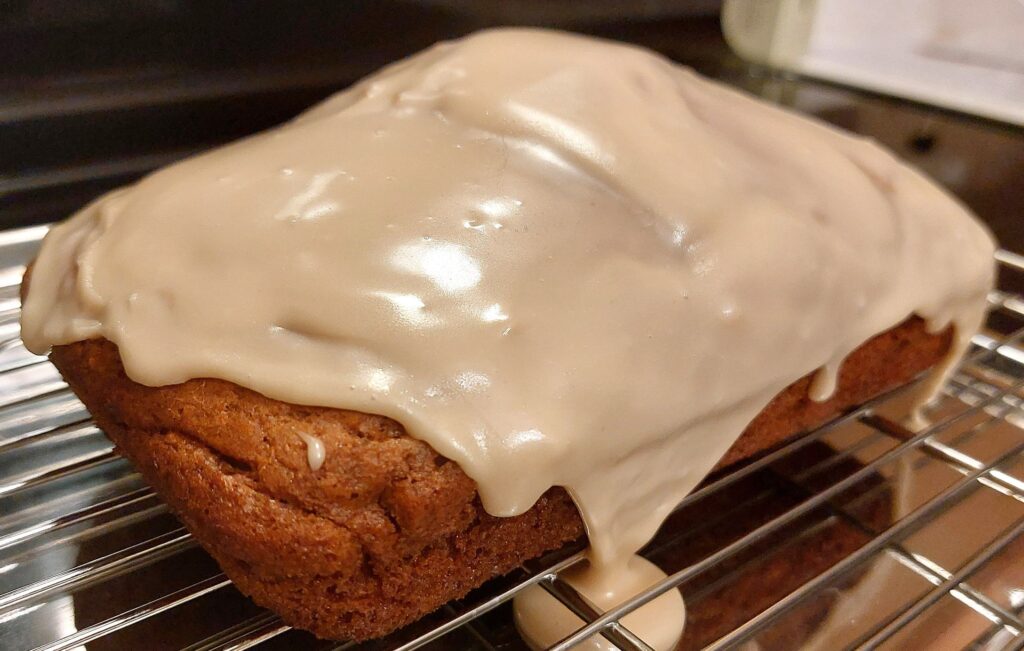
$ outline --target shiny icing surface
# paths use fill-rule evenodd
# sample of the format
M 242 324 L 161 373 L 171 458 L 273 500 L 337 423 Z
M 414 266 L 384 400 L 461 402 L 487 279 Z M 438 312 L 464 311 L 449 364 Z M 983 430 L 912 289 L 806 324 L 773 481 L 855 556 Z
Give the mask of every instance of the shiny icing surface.
M 643 49 L 559 33 L 498 29 L 437 46 L 383 70 L 282 126 L 166 168 L 103 197 L 49 232 L 37 261 L 23 313 L 23 338 L 33 352 L 96 336 L 116 342 L 129 377 L 146 385 L 166 385 L 198 377 L 224 378 L 283 401 L 359 410 L 393 417 L 476 480 L 485 509 L 499 517 L 523 513 L 552 485 L 567 486 L 587 523 L 594 566 L 621 569 L 778 391 L 819 368 L 813 397 L 827 397 L 843 357 L 869 338 L 918 313 L 938 330 L 953 322 L 959 335 L 953 360 L 980 322 L 992 276 L 993 240 L 953 198 L 875 145 L 726 89 Z

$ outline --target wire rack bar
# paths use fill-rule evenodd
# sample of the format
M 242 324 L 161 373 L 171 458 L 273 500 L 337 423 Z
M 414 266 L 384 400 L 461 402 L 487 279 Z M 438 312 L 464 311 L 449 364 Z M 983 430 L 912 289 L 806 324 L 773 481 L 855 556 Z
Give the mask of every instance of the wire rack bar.
M 952 591 L 953 596 L 967 604 L 990 621 L 1002 623 L 1024 629 L 1024 625 L 1017 613 L 1006 609 L 971 587 L 967 583 L 963 583 Z M 912 571 L 935 586 L 953 575 L 940 565 L 922 554 L 909 552 L 902 547 L 896 540 L 883 551 L 901 565 Z M 879 531 L 870 528 L 848 512 L 860 501 L 867 501 L 873 491 L 884 489 L 884 485 L 856 497 L 847 508 L 839 505 L 831 505 L 831 510 L 848 524 L 873 537 L 878 535 Z M 796 484 L 797 489 L 808 492 L 807 488 Z M 978 482 L 984 485 L 979 477 Z
M 1024 624 L 1015 613 L 1009 611 L 965 583 L 951 590 L 951 594 L 991 621 L 1012 627 L 1016 630 L 1024 630 Z M 900 543 L 894 541 L 883 550 L 888 555 L 901 565 L 912 571 L 933 585 L 938 585 L 950 577 L 951 573 L 921 554 L 910 552 L 903 548 Z M 852 500 L 847 507 L 831 504 L 831 510 L 833 514 L 871 538 L 877 536 L 879 532 L 870 528 L 849 512 L 862 502 L 873 498 L 876 492 L 884 490 L 885 486 L 881 485 Z M 814 495 L 810 490 L 788 478 L 780 476 L 780 481 L 805 496 Z
M 1017 614 L 1003 607 L 976 589 L 966 583 L 960 583 L 949 591 L 950 596 L 960 601 L 991 622 L 999 624 L 1001 628 L 1008 628 L 1014 631 L 1024 631 L 1024 625 Z M 905 567 L 916 573 L 934 586 L 948 579 L 952 574 L 920 554 L 908 552 L 897 543 L 893 543 L 890 547 L 884 550 L 887 555 Z
M 271 623 L 251 633 L 249 637 L 234 644 L 224 647 L 224 651 L 243 651 L 257 646 L 275 637 L 280 634 L 291 630 L 291 627 L 279 622 L 275 624 Z
M 1012 638 L 1012 633 L 1006 630 L 1004 626 L 995 625 L 990 627 L 964 648 L 973 651 L 994 648 L 1001 648 L 1007 646 L 1004 644 L 997 646 L 993 646 L 993 640 L 1000 637 L 1005 638 L 1009 633 Z M 1024 616 L 1024 604 L 1011 606 L 1015 615 L 1019 617 Z
M 230 581 L 221 573 L 165 596 L 129 610 L 117 616 L 88 627 L 48 644 L 37 647 L 32 651 L 68 651 L 104 636 L 184 604 L 231 585 Z
M 1000 263 L 1013 268 L 1019 271 L 1024 271 L 1024 256 L 1014 252 L 1003 249 L 998 249 L 995 254 L 995 259 Z
M 945 463 L 963 475 L 983 468 L 984 464 L 979 460 L 933 439 L 925 439 L 920 446 L 922 452 Z M 1010 474 L 998 469 L 994 469 L 986 476 L 979 478 L 979 482 L 1018 501 L 1024 502 L 1024 482 Z M 861 422 L 899 440 L 904 441 L 913 438 L 914 434 L 903 426 L 883 416 L 875 414 L 867 414 L 860 417 Z
M 46 441 L 52 444 L 59 443 L 66 443 L 79 439 L 102 435 L 100 430 L 89 420 L 78 421 L 50 429 L 33 432 L 9 439 L 0 442 L 0 453 L 20 448 L 32 443 Z
M 59 530 L 85 521 L 94 518 L 124 510 L 145 502 L 156 501 L 155 493 L 149 488 L 141 488 L 119 496 L 99 502 L 64 515 L 47 519 L 11 533 L 0 537 L 0 551 L 16 545 L 46 533 Z M 151 507 L 158 512 L 166 511 L 166 505 L 159 503 Z
M 0 372 L 4 372 L 24 367 L 41 361 L 46 358 L 34 354 L 28 351 L 20 340 L 8 342 L 0 346 Z M 3 301 L 0 298 L 0 302 L 18 302 L 17 299 L 8 299 L 8 301 Z
M 4 373 L 4 391 L 0 396 L 0 407 L 5 407 L 33 400 L 44 394 L 67 389 L 67 385 L 60 377 L 52 367 L 48 367 L 42 363 L 38 363 L 21 367 Z
M 588 599 L 556 574 L 552 573 L 545 576 L 539 585 L 557 599 L 585 623 L 591 622 L 601 615 L 601 610 Z M 649 645 L 620 623 L 618 627 L 610 627 L 601 631 L 602 635 L 622 651 L 654 651 Z
M 972 472 L 851 554 L 768 608 L 707 648 L 715 650 L 724 648 L 749 638 L 764 628 L 791 607 L 819 589 L 857 567 L 883 549 L 892 541 L 901 538 L 927 523 L 952 503 L 961 499 L 980 485 L 975 480 L 991 469 L 1024 453 L 1024 442 L 1001 454 L 995 461 L 980 469 Z
M 190 535 L 180 528 L 175 530 L 51 576 L 0 596 L 0 616 L 15 609 L 31 605 L 58 591 L 68 591 L 78 588 L 143 567 L 178 553 L 195 545 Z
M 1017 391 L 1024 387 L 1024 379 L 982 401 L 976 406 L 945 421 L 927 428 L 906 442 L 889 451 L 849 476 L 818 494 L 701 561 L 670 576 L 656 584 L 651 589 L 624 602 L 552 647 L 550 651 L 566 651 L 602 628 L 651 601 L 661 594 L 680 585 L 714 565 L 724 561 L 752 543 L 805 515 L 852 487 L 888 463 L 892 462 L 927 438 L 976 412 L 982 406 L 996 403 L 1004 394 Z
M 947 395 L 954 396 L 962 402 L 973 407 L 985 398 L 993 395 L 996 389 L 989 385 L 983 385 L 975 381 L 961 381 L 954 379 L 949 382 Z M 1018 427 L 1024 425 L 1024 421 L 1020 417 L 1024 413 L 1021 409 L 1022 405 L 1020 399 L 1013 396 L 1006 395 L 1001 398 L 1000 404 L 988 404 L 983 407 L 984 411 L 990 415 L 1001 414 L 1002 417 L 1015 422 L 1013 424 Z M 1004 407 L 1008 408 L 1012 411 L 999 411 Z
M 498 651 L 497 647 L 495 646 L 481 630 L 478 622 L 469 622 L 464 627 L 465 631 L 486 651 Z
M 231 627 L 185 649 L 182 651 L 242 651 L 256 646 L 292 629 L 281 622 L 280 618 L 269 611 L 265 611 L 235 626 Z
M 863 642 L 864 649 L 875 649 L 910 623 L 929 607 L 951 591 L 988 561 L 1002 551 L 1011 543 L 1024 534 L 1024 518 L 1022 518 L 992 542 L 949 578 L 940 584 L 915 603 L 909 604 L 900 612 L 894 613 L 890 622 L 876 632 Z M 1013 626 L 1017 635 L 1024 630 L 1024 625 L 1018 621 Z
M 120 460 L 119 456 L 114 452 L 114 446 L 111 444 L 100 449 L 80 455 L 58 465 L 17 475 L 12 479 L 0 484 L 0 497 L 31 488 L 80 472 Z
M 83 406 L 69 390 L 65 389 L 37 396 L 20 404 L 11 404 L 0 408 L 0 431 L 6 435 L 1 439 L 5 442 L 21 436 L 47 430 L 52 419 L 64 417 L 74 414 L 81 414 L 77 421 L 88 420 L 88 413 Z M 6 433 L 18 432 L 12 436 Z
M 1003 651 L 1020 651 L 1024 650 L 1024 636 L 1018 636 L 1017 639 L 1003 649 Z
M 950 590 L 949 594 L 977 612 L 990 621 L 999 624 L 1000 629 L 1008 629 L 1015 632 L 1024 631 L 1024 623 L 1017 613 L 1008 610 L 962 581 L 962 583 Z M 949 579 L 953 574 L 921 554 L 907 551 L 900 543 L 893 541 L 883 551 L 897 562 L 935 586 Z M 852 500 L 847 506 L 831 505 L 831 511 L 849 525 L 872 537 L 877 536 L 879 532 L 870 528 L 849 512 L 859 503 L 871 499 L 874 493 L 885 489 L 883 484 Z M 780 477 L 781 481 L 803 494 L 813 494 L 801 484 L 797 484 L 785 477 Z M 859 644 L 853 643 L 846 648 L 856 648 Z M 921 465 L 925 460 L 920 460 L 913 465 Z M 979 477 L 978 483 L 986 486 Z

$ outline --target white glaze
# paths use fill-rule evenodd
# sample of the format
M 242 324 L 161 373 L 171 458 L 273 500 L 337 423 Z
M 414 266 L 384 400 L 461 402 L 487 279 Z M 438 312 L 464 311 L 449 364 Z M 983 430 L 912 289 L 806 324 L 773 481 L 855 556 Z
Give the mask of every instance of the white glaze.
M 307 452 L 307 462 L 311 470 L 316 471 L 320 469 L 325 461 L 326 455 L 325 447 L 321 439 L 315 436 L 302 432 L 297 435 L 302 439 L 306 446 Z
M 822 402 L 829 399 L 835 391 L 838 381 L 839 368 L 841 364 L 842 360 L 830 360 L 816 371 L 812 379 L 808 392 L 811 399 L 815 401 Z
M 101 335 L 118 344 L 129 377 L 146 385 L 166 385 L 197 377 L 220 377 L 288 402 L 363 410 L 392 416 L 475 479 L 486 510 L 502 517 L 524 512 L 551 485 L 566 486 L 582 511 L 597 566 L 621 569 L 776 393 L 796 379 L 826 366 L 815 398 L 824 396 L 837 363 L 864 341 L 918 313 L 935 328 L 956 325 L 955 360 L 980 322 L 993 272 L 991 238 L 954 199 L 877 146 L 726 89 L 643 49 L 550 32 L 500 29 L 435 47 L 386 69 L 274 130 L 171 166 L 91 204 L 46 236 L 23 311 L 23 337 L 31 351 Z

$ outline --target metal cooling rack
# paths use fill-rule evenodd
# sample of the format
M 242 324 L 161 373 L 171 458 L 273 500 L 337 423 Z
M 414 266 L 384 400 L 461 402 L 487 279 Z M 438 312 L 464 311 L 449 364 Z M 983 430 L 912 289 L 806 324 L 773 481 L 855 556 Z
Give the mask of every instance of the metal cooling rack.
M 989 327 L 976 337 L 967 361 L 928 413 L 933 424 L 916 435 L 898 424 L 900 392 L 881 399 L 738 470 L 712 478 L 679 506 L 644 553 L 669 573 L 669 579 L 607 612 L 599 611 L 559 578 L 560 572 L 580 560 L 580 548 L 562 550 L 492 582 L 389 638 L 362 645 L 322 641 L 290 628 L 240 595 L 100 432 L 48 362 L 26 351 L 18 338 L 18 283 L 46 227 L 0 232 L 0 648 L 42 650 L 152 648 L 182 648 L 194 651 L 303 648 L 324 649 L 525 649 L 512 627 L 509 600 L 528 584 L 539 583 L 580 616 L 582 628 L 554 648 L 563 650 L 591 635 L 603 635 L 624 649 L 650 649 L 618 621 L 665 590 L 682 589 L 688 606 L 688 625 L 681 649 L 910 648 L 1024 649 L 1024 298 L 1005 291 L 992 292 Z M 1024 257 L 1001 251 L 998 258 L 1006 286 L 1024 282 Z

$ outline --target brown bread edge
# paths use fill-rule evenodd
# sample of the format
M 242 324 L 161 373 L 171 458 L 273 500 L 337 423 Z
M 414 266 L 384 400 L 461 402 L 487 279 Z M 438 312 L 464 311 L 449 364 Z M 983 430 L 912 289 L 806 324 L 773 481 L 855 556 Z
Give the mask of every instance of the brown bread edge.
M 336 409 L 299 406 L 277 401 L 222 380 L 198 379 L 167 387 L 145 387 L 126 378 L 116 346 L 105 340 L 90 340 L 54 348 L 52 361 L 110 438 L 155 489 L 243 593 L 282 616 L 285 622 L 325 638 L 362 640 L 384 635 L 419 618 L 495 576 L 506 573 L 527 560 L 584 535 L 580 517 L 564 489 L 552 488 L 528 512 L 514 518 L 496 518 L 483 511 L 472 482 L 457 466 L 406 434 L 399 423 L 384 417 Z M 835 395 L 821 404 L 809 400 L 810 375 L 788 386 L 759 414 L 717 467 L 721 468 L 755 455 L 906 382 L 943 359 L 951 343 L 951 331 L 931 335 L 916 316 L 866 342 L 843 362 Z M 321 438 L 327 457 L 319 471 L 310 470 L 300 432 Z

